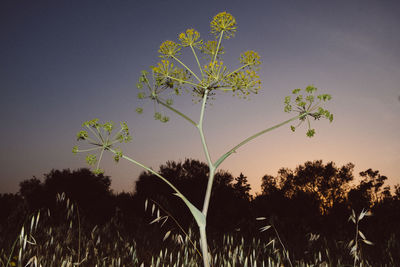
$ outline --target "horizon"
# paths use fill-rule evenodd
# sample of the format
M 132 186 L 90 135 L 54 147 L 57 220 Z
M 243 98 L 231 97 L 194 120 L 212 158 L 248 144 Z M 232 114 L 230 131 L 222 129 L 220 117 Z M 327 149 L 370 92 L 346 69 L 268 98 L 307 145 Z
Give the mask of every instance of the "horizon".
M 198 133 L 185 121 L 169 112 L 170 122 L 163 124 L 154 120 L 152 104 L 145 105 L 143 114 L 139 115 L 134 111 L 138 105 L 136 83 L 142 70 L 148 70 L 159 61 L 157 49 L 164 40 L 177 40 L 178 34 L 189 28 L 197 29 L 205 40 L 211 39 L 209 24 L 214 15 L 223 11 L 231 13 L 239 24 L 234 38 L 223 41 L 225 52 L 222 59 L 231 70 L 237 67 L 240 52 L 253 49 L 261 55 L 260 75 L 262 84 L 258 95 L 252 95 L 249 100 L 242 100 L 218 93 L 205 115 L 204 129 L 211 155 L 214 160 L 245 138 L 266 127 L 282 122 L 292 116 L 283 112 L 283 99 L 294 89 L 312 84 L 318 88 L 318 93 L 329 93 L 333 97 L 327 107 L 334 115 L 334 122 L 316 121 L 312 124 L 316 130 L 315 138 L 307 138 L 305 124 L 292 133 L 288 125 L 273 131 L 242 147 L 219 167 L 237 177 L 241 171 L 248 179 L 254 193 L 260 190 L 261 178 L 266 174 L 275 176 L 280 168 L 286 167 L 293 170 L 307 161 L 323 160 L 324 165 L 331 161 L 339 167 L 350 162 L 354 164 L 354 176 L 370 168 L 389 178 L 385 184 L 392 186 L 400 183 L 400 98 L 400 3 L 396 1 L 339 1 L 324 3 L 312 0 L 304 1 L 254 1 L 250 3 L 241 1 L 195 2 L 176 0 L 171 2 L 155 1 L 62 3 L 42 3 L 3 1 L 0 6 L 2 48 L 0 54 L 2 59 L 0 84 L 3 94 L 0 101 L 1 117 L 4 127 L 0 135 L 4 144 L 1 152 L 0 193 L 16 193 L 20 182 L 35 176 L 39 178 L 53 169 L 75 169 L 87 167 L 82 156 L 73 155 L 71 151 L 82 122 L 95 118 L 101 121 L 126 121 L 133 135 L 132 142 L 121 146 L 125 153 L 155 169 L 169 160 L 179 161 L 189 158 L 205 161 Z M 111 177 L 113 191 L 131 190 L 142 169 L 121 160 L 117 166 L 108 154 L 102 164 L 105 174 Z M 192 103 L 190 93 L 175 99 L 174 107 L 197 119 L 200 107 Z M 184 58 L 184 63 L 195 64 L 188 52 Z

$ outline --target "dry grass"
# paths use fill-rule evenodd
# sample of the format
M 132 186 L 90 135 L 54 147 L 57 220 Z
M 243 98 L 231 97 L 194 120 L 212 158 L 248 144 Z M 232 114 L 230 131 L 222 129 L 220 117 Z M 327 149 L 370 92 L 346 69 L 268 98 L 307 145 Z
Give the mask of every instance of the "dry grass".
M 198 248 L 198 235 L 190 230 L 186 233 L 179 227 L 172 230 L 165 229 L 164 240 L 159 240 L 165 248 L 157 252 L 151 251 L 147 253 L 138 252 L 143 249 L 136 244 L 135 240 L 125 238 L 119 232 L 117 223 L 113 220 L 102 226 L 97 226 L 88 230 L 82 228 L 77 207 L 63 195 L 59 195 L 57 200 L 63 211 L 58 214 L 51 214 L 50 211 L 44 212 L 39 212 L 28 218 L 12 246 L 7 249 L 3 248 L 0 252 L 0 266 L 91 266 L 118 267 L 122 266 L 155 267 L 167 266 L 174 267 L 194 267 L 201 266 L 202 260 Z M 307 260 L 303 259 L 294 259 L 285 248 L 276 231 L 274 236 L 267 242 L 259 238 L 245 238 L 238 235 L 225 235 L 219 239 L 214 239 L 210 245 L 210 255 L 212 255 L 212 266 L 236 267 L 257 266 L 331 266 L 372 266 L 366 261 L 362 259 L 357 246 L 357 254 L 354 253 L 354 240 L 351 247 L 353 254 L 358 256 L 354 262 L 349 261 L 350 250 L 346 246 L 349 242 L 337 242 L 337 246 L 342 248 L 343 256 L 332 258 L 327 248 L 322 246 L 321 238 L 315 234 L 309 234 L 310 247 L 314 247 Z M 153 223 L 163 224 L 165 220 L 173 220 L 155 205 L 149 205 L 153 219 Z M 64 222 L 56 224 L 54 218 L 58 216 L 64 216 Z M 360 216 L 354 218 L 357 222 Z

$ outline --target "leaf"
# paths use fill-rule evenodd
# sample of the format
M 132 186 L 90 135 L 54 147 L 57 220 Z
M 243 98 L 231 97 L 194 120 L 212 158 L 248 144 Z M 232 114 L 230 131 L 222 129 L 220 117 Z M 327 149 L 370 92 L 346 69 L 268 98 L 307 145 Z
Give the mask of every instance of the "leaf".
M 168 216 L 164 216 L 164 220 L 161 225 L 161 227 L 165 224 L 168 219 Z
M 361 236 L 363 240 L 366 240 L 366 238 L 364 234 L 359 230 L 358 232 L 360 236 Z
M 186 205 L 190 210 L 198 225 L 199 226 L 205 226 L 206 224 L 206 218 L 204 214 L 194 206 L 191 202 L 186 199 L 186 197 L 179 193 L 175 193 L 173 194 L 179 197 L 184 201 Z
M 171 232 L 172 231 L 168 231 L 164 236 L 163 241 L 164 241 L 170 236 Z
M 263 232 L 267 230 L 271 227 L 271 225 L 267 225 L 263 227 L 262 226 L 259 230 L 261 231 L 259 232 Z
M 374 245 L 372 242 L 365 239 L 362 240 L 362 241 L 367 244 L 370 245 Z
M 157 217 L 157 218 L 150 222 L 149 224 L 153 224 L 159 221 L 165 217 Z
M 348 249 L 349 248 L 353 245 L 354 241 L 355 240 L 351 240 L 348 245 Z
M 359 221 L 364 217 L 367 212 L 367 211 L 363 209 L 360 214 L 358 220 Z

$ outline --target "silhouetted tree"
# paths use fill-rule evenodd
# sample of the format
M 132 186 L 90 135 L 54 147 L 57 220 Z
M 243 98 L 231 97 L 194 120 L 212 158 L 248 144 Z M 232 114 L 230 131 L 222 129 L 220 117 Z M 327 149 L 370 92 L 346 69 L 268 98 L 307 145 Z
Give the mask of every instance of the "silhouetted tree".
M 352 172 L 355 164 L 349 163 L 341 167 L 340 169 L 336 167 L 334 163 L 330 162 L 324 165 L 321 159 L 313 162 L 309 161 L 297 167 L 294 172 L 287 169 L 281 169 L 279 172 L 281 184 L 280 186 L 287 196 L 290 196 L 299 191 L 307 192 L 315 195 L 320 203 L 320 208 L 323 213 L 327 212 L 334 204 L 344 201 L 346 198 L 346 194 L 349 189 L 349 184 L 354 178 Z
M 366 169 L 368 170 L 359 173 L 362 178 L 363 178 L 360 182 L 360 184 L 351 190 L 348 195 L 349 202 L 352 208 L 358 212 L 359 212 L 363 209 L 367 209 L 371 208 L 374 204 L 379 202 L 382 198 L 387 197 L 390 192 L 390 187 L 382 190 L 384 183 L 388 178 L 379 174 L 379 171 L 374 171 L 371 169 Z
M 276 177 L 269 175 L 265 175 L 262 177 L 261 190 L 261 194 L 264 195 L 269 195 L 279 190 L 279 182 Z
M 46 204 L 47 200 L 46 196 L 44 191 L 43 184 L 38 178 L 34 177 L 33 178 L 20 182 L 19 187 L 20 187 L 19 192 L 19 193 L 25 201 L 28 208 L 31 212 L 43 207 Z
M 45 175 L 44 188 L 50 198 L 55 199 L 57 193 L 65 192 L 66 194 L 71 200 L 76 202 L 88 219 L 94 223 L 103 223 L 112 216 L 114 212 L 111 198 L 112 192 L 110 188 L 111 182 L 110 177 L 100 174 L 96 175 L 87 168 L 84 168 L 71 172 L 68 168 L 61 171 L 57 170 L 53 170 L 49 173 Z
M 235 178 L 235 182 L 233 185 L 234 191 L 235 189 L 236 194 L 238 194 L 239 198 L 244 198 L 242 199 L 250 200 L 251 198 L 250 193 L 251 187 L 249 183 L 248 182 L 247 177 L 242 174 L 241 172 L 239 176 Z
M 110 188 L 111 182 L 110 178 L 102 174 L 98 175 L 93 174 L 89 169 L 84 168 L 72 172 L 68 169 L 62 170 L 53 170 L 46 174 L 43 183 L 36 177 L 20 182 L 20 188 L 19 193 L 26 202 L 31 212 L 41 208 L 56 208 L 55 201 L 57 193 L 65 192 L 68 198 L 77 203 L 79 208 L 82 212 L 82 215 L 94 223 L 100 223 L 105 221 L 113 214 L 113 210 L 111 198 L 112 192 Z

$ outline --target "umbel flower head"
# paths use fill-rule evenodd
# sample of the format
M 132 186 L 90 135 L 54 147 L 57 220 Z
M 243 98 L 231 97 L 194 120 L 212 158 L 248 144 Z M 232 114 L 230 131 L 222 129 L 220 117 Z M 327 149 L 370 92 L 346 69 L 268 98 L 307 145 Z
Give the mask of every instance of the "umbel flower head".
M 303 89 L 294 89 L 292 92 L 293 97 L 289 96 L 286 96 L 284 102 L 285 106 L 284 111 L 289 113 L 294 111 L 300 115 L 299 121 L 300 120 L 299 124 L 295 126 L 291 125 L 291 130 L 294 131 L 298 127 L 304 122 L 306 121 L 308 126 L 308 130 L 306 134 L 309 138 L 315 135 L 315 129 L 311 129 L 310 117 L 316 120 L 323 118 L 328 119 L 331 123 L 333 120 L 333 115 L 328 110 L 323 108 L 322 105 L 325 102 L 331 100 L 331 95 L 327 94 L 322 94 L 315 96 L 315 93 L 318 89 L 312 85 L 308 85 L 304 90 L 307 95 L 299 94 Z M 295 99 L 292 102 L 292 97 Z
M 105 172 L 99 168 L 100 163 L 103 156 L 104 151 L 111 151 L 114 155 L 114 159 L 117 163 L 122 156 L 123 156 L 122 151 L 118 148 L 114 148 L 115 143 L 129 142 L 131 138 L 127 124 L 124 122 L 120 123 L 121 128 L 119 131 L 112 135 L 112 131 L 114 130 L 114 122 L 106 122 L 103 124 L 99 123 L 97 118 L 89 121 L 84 122 L 82 126 L 86 130 L 82 130 L 77 133 L 77 141 L 87 141 L 91 148 L 80 150 L 78 146 L 74 146 L 72 151 L 74 154 L 79 153 L 91 152 L 98 151 L 99 156 L 91 153 L 86 156 L 86 162 L 91 166 L 97 165 L 96 166 L 93 173 L 98 174 Z
M 179 95 L 184 84 L 184 82 L 190 79 L 190 75 L 182 69 L 174 67 L 174 64 L 167 60 L 163 60 L 152 68 L 152 72 L 153 82 L 150 81 L 149 77 L 149 72 L 145 71 L 142 71 L 139 81 L 136 85 L 139 91 L 137 97 L 141 100 L 146 100 L 150 99 L 154 104 L 154 118 L 164 123 L 169 121 L 169 117 L 164 115 L 163 105 L 164 106 L 172 107 L 173 101 L 168 95 Z M 140 114 L 143 112 L 143 107 L 137 107 L 136 112 Z M 167 98 L 162 97 L 163 92 L 167 94 Z
M 236 21 L 234 17 L 230 14 L 226 12 L 221 12 L 214 16 L 214 17 L 210 24 L 211 28 L 211 33 L 213 33 L 217 38 L 223 30 L 224 34 L 224 39 L 228 39 L 234 36 L 234 32 L 235 33 L 237 28 L 236 25 Z
M 161 44 L 159 50 L 157 51 L 161 54 L 160 57 L 165 58 L 169 58 L 178 57 L 180 54 L 180 49 L 181 51 L 180 45 L 172 41 L 167 40 Z
M 221 12 L 214 16 L 211 22 L 211 31 L 218 39 L 204 42 L 200 37 L 200 33 L 191 27 L 178 35 L 178 43 L 168 40 L 163 42 L 160 46 L 158 51 L 163 59 L 151 68 L 153 80 L 151 84 L 148 71 L 142 71 L 137 88 L 139 89 L 138 98 L 142 100 L 150 99 L 154 104 L 154 118 L 165 123 L 170 119 L 164 115 L 163 108 L 171 110 L 180 115 L 184 115 L 177 110 L 171 107 L 173 101 L 168 98 L 172 95 L 179 95 L 183 92 L 192 92 L 194 102 L 200 102 L 206 95 L 208 100 L 213 98 L 217 91 L 230 92 L 237 96 L 245 98 L 251 93 L 257 93 L 261 86 L 261 82 L 258 73 L 258 67 L 261 63 L 259 54 L 251 50 L 242 53 L 239 58 L 240 66 L 233 71 L 229 71 L 227 67 L 223 63 L 221 57 L 224 53 L 224 48 L 222 45 L 222 35 L 227 39 L 233 36 L 237 28 L 235 18 L 230 14 L 226 12 Z M 183 62 L 178 57 L 180 56 L 182 47 L 188 47 L 192 52 L 199 70 L 197 74 Z M 206 64 L 201 63 L 196 52 L 198 48 L 204 54 L 207 61 Z M 137 107 L 136 110 L 139 114 L 143 112 L 143 107 Z M 165 100 L 162 98 L 162 94 L 167 95 Z M 190 123 L 194 122 L 189 118 Z
M 217 49 L 217 41 L 212 41 L 210 40 L 203 44 L 202 48 L 201 46 L 201 51 L 204 55 L 205 53 L 205 58 L 211 61 L 215 56 L 216 54 L 216 58 L 219 59 L 219 56 L 224 54 L 224 48 L 221 44 L 218 48 L 218 52 Z
M 196 48 L 200 49 L 203 42 L 202 40 L 199 40 L 200 36 L 199 32 L 193 29 L 187 29 L 185 33 L 181 33 L 179 36 L 179 40 L 181 41 L 181 45 L 184 47 L 190 46 Z
M 258 53 L 254 51 L 250 50 L 251 51 L 247 51 L 241 54 L 240 59 L 240 63 L 244 64 L 242 65 L 253 66 L 257 66 L 261 64 L 260 57 Z

